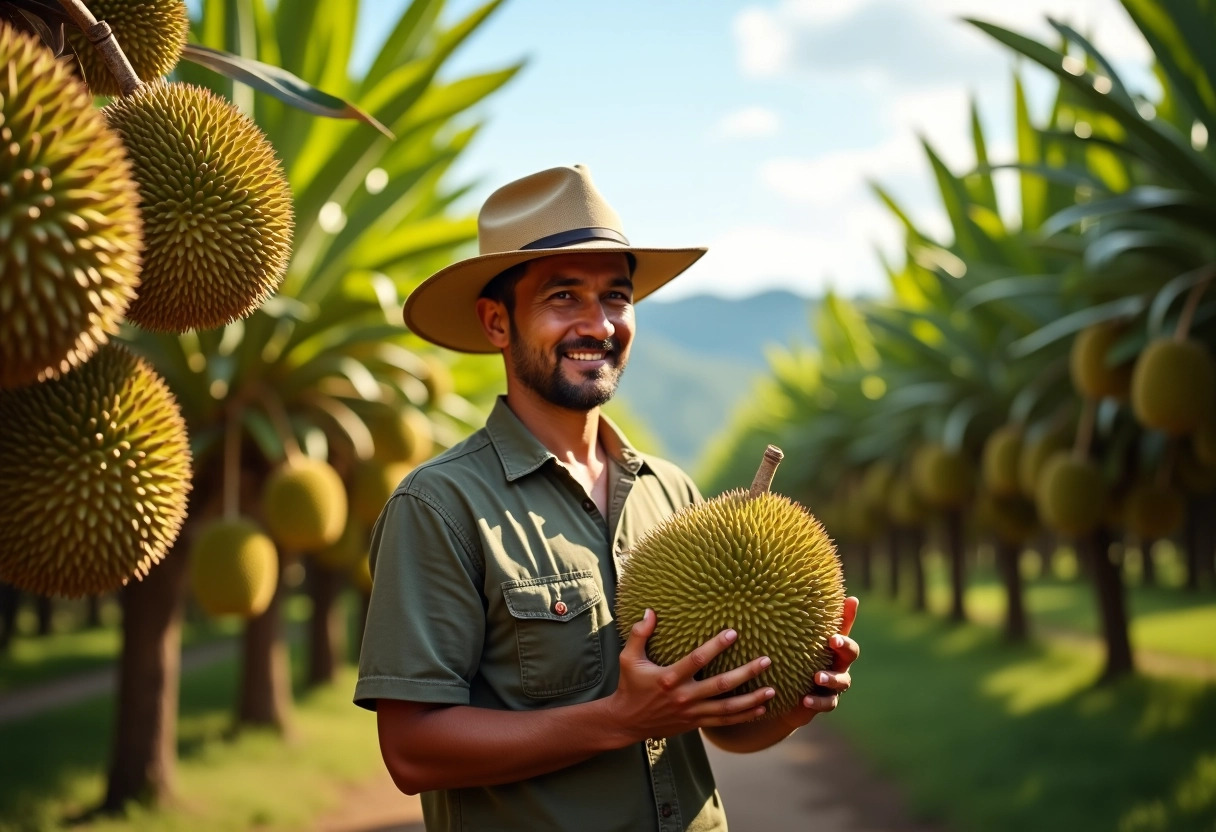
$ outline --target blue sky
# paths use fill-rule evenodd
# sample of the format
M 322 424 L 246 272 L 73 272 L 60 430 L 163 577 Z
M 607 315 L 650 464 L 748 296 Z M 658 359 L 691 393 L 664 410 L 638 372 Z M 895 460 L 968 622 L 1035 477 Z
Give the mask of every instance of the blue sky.
M 866 188 L 867 177 L 883 181 L 931 229 L 944 223 L 915 136 L 924 134 L 958 170 L 970 164 L 967 96 L 978 97 L 994 158 L 1011 152 L 1010 60 L 1006 52 L 957 19 L 970 14 L 1046 37 L 1045 14 L 1064 18 L 1093 37 L 1124 68 L 1146 67 L 1149 55 L 1116 0 L 1025 0 L 1017 5 L 980 0 L 769 0 L 760 3 L 717 0 L 623 0 L 597 4 L 556 0 L 509 0 L 451 61 L 446 74 L 453 76 L 527 60 L 521 75 L 479 110 L 489 123 L 453 174 L 479 183 L 467 205 L 472 211 L 495 186 L 554 164 L 584 162 L 622 217 L 631 241 L 653 245 L 708 244 L 711 251 L 695 268 L 658 295 L 669 299 L 705 292 L 737 297 L 775 287 L 812 295 L 830 285 L 847 294 L 883 292 L 884 286 L 874 247 L 897 252 L 898 229 Z M 356 64 L 368 56 L 407 0 L 363 0 Z M 1043 74 L 1028 70 L 1032 90 L 1043 101 L 1051 87 Z M 479 4 L 453 0 L 444 17 L 455 20 Z

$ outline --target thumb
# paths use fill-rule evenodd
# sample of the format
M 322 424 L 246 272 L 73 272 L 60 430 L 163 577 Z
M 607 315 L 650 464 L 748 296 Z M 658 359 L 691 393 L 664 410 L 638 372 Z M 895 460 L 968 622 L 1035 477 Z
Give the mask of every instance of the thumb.
M 631 659 L 640 660 L 646 657 L 646 643 L 655 630 L 657 620 L 653 611 L 648 608 L 644 611 L 642 619 L 634 624 L 630 631 L 630 636 L 622 652 L 629 655 Z

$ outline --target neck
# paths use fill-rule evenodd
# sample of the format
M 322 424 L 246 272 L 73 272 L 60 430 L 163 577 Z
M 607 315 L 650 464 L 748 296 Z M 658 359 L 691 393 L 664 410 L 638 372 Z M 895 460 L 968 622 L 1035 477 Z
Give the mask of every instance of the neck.
M 600 412 L 599 406 L 588 411 L 577 411 L 559 407 L 515 385 L 508 385 L 506 400 L 511 410 L 538 440 L 562 462 L 587 466 L 598 462 L 600 455 L 598 447 Z

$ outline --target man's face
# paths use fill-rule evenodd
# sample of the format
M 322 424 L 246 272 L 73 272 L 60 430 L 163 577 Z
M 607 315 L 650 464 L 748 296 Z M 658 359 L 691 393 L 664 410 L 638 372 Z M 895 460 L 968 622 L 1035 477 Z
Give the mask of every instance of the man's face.
M 515 288 L 514 311 L 510 319 L 510 342 L 506 356 L 515 379 L 547 401 L 562 408 L 585 411 L 603 404 L 612 398 L 627 362 L 634 329 L 634 315 L 628 258 L 622 253 L 581 253 L 551 256 L 531 262 Z

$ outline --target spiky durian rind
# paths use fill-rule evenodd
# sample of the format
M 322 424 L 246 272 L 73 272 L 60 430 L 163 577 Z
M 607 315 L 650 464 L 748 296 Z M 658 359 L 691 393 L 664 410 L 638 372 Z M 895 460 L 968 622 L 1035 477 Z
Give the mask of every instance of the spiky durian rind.
M 834 657 L 826 642 L 841 628 L 845 596 L 843 574 L 836 550 L 824 527 L 803 507 L 783 496 L 767 493 L 749 500 L 746 492 L 734 490 L 712 500 L 677 512 L 643 537 L 630 553 L 619 580 L 615 616 L 622 638 L 628 638 L 630 630 L 648 607 L 656 612 L 657 626 L 646 647 L 653 662 L 671 665 L 727 627 L 738 631 L 737 643 L 711 661 L 702 673 L 710 677 L 763 655 L 772 659 L 772 665 L 761 677 L 740 687 L 740 693 L 771 685 L 777 691 L 765 715 L 777 715 L 798 706 L 800 698 L 812 691 L 814 673 L 830 666 Z
M 109 592 L 147 574 L 175 541 L 186 513 L 187 495 L 191 487 L 191 455 L 184 421 L 168 387 L 145 362 L 120 347 L 109 344 L 83 365 L 57 379 L 0 393 L 0 579 L 36 594 L 76 597 Z
M 92 105 L 92 99 L 77 78 L 38 41 L 0 22 L 0 63 L 8 70 L 0 74 L 0 388 L 12 388 L 53 377 L 83 363 L 114 333 L 139 284 L 141 233 L 138 196 L 123 145 Z
M 140 81 L 150 82 L 165 76 L 175 67 L 186 44 L 189 27 L 188 10 L 183 0 L 89 0 L 88 6 L 95 18 L 107 22 Z M 66 32 L 76 53 L 91 93 L 98 96 L 118 96 L 121 88 L 98 51 L 82 30 L 69 26 Z
M 290 189 L 275 152 L 258 126 L 228 101 L 203 88 L 185 84 L 155 82 L 109 105 L 103 112 L 128 149 L 140 191 L 145 243 L 142 285 L 126 316 L 144 329 L 166 332 L 213 329 L 250 314 L 276 290 L 283 278 L 291 253 L 293 218 Z

